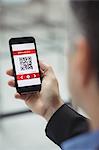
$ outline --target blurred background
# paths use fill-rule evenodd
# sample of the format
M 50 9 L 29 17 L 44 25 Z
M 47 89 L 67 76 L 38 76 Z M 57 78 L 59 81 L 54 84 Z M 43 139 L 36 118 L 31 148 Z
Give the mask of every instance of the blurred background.
M 7 84 L 9 78 L 5 73 L 8 68 L 12 67 L 10 56 L 9 47 L 8 43 L 9 39 L 13 37 L 26 36 L 33 36 L 36 38 L 37 46 L 39 57 L 39 59 L 52 65 L 54 69 L 59 82 L 61 95 L 65 102 L 69 97 L 69 93 L 67 89 L 67 72 L 66 74 L 67 66 L 65 52 L 64 50 L 68 42 L 66 39 L 66 34 L 69 26 L 66 22 L 66 18 L 69 18 L 69 11 L 67 11 L 67 7 L 66 0 L 8 0 L 0 0 L 0 149 L 7 150 L 59 150 L 59 148 L 48 139 L 45 134 L 46 121 L 39 116 L 31 113 L 27 113 L 15 116 L 15 112 L 24 112 L 28 109 L 22 101 L 18 100 L 16 101 L 14 97 L 15 89 L 10 88 Z

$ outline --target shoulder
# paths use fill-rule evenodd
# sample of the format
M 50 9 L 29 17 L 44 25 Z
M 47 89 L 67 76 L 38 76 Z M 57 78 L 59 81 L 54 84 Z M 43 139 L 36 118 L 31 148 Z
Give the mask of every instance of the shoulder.
M 94 150 L 98 150 L 99 148 L 99 132 L 92 132 L 94 133 L 89 133 L 83 134 L 79 136 L 75 137 L 77 138 L 72 138 L 72 139 L 67 141 L 63 143 L 62 142 L 62 146 L 63 150 L 67 150 L 65 149 L 71 150 L 75 150 L 73 149 L 79 150 L 77 149 L 84 150 L 89 150 L 87 149 Z

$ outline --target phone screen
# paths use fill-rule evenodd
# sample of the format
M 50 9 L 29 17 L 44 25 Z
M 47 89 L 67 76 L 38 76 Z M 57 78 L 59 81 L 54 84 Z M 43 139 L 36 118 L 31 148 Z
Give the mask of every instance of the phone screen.
M 33 43 L 25 43 L 23 44 L 12 44 L 12 53 L 14 61 L 15 68 L 16 72 L 16 76 L 18 87 L 24 87 L 28 86 L 39 85 L 41 84 L 40 75 L 38 63 L 37 58 L 35 44 Z

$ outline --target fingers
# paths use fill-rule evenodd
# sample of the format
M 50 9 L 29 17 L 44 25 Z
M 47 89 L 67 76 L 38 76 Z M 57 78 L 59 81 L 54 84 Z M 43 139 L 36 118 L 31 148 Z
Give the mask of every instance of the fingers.
M 15 96 L 16 99 L 21 99 L 21 95 L 18 93 L 16 93 Z
M 8 83 L 9 86 L 11 87 L 15 87 L 15 81 L 14 80 L 10 80 Z M 22 96 L 18 93 L 16 93 L 15 96 L 16 99 L 22 99 Z M 10 74 L 11 76 L 12 73 L 10 69 L 7 73 L 9 75 Z
M 18 93 L 16 93 L 15 96 L 16 99 L 23 99 L 24 100 L 26 96 L 27 95 L 21 95 Z M 9 86 L 11 87 L 15 87 L 15 80 L 10 80 L 8 83 Z M 11 75 L 11 72 L 8 72 L 8 75 L 10 73 Z
M 26 103 L 29 99 L 30 101 L 32 96 L 32 101 L 36 99 L 37 99 L 37 98 L 39 95 L 37 92 L 36 93 L 28 94 L 22 94 L 16 93 L 15 96 L 16 99 L 20 99 L 25 101 Z
M 8 70 L 7 69 L 6 74 L 10 76 L 14 76 L 13 69 L 9 69 L 11 70 Z
M 10 80 L 8 83 L 9 86 L 11 87 L 15 87 L 15 81 L 14 80 Z
M 22 94 L 22 95 L 18 93 L 16 93 L 15 96 L 16 99 L 26 100 L 26 97 L 27 99 L 28 94 Z

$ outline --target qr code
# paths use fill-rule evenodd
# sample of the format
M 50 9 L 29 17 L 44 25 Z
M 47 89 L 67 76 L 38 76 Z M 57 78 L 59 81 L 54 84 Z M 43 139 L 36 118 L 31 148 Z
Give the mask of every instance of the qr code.
M 19 59 L 21 72 L 22 71 L 33 69 L 32 60 L 32 58 L 30 57 L 20 57 Z

